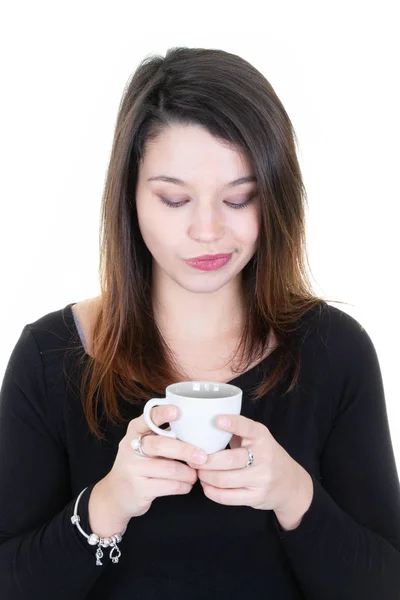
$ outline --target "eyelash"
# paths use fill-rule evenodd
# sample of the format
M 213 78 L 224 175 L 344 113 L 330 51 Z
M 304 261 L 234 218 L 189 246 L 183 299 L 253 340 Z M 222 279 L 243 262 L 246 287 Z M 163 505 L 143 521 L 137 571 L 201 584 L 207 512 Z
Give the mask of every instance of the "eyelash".
M 254 193 L 244 203 L 238 204 L 231 203 L 227 202 L 228 206 L 229 206 L 235 210 L 241 209 L 246 207 L 251 203 L 253 199 L 253 198 L 258 194 Z M 165 198 L 161 196 L 159 196 L 160 200 L 166 205 L 173 208 L 177 208 L 182 206 L 185 202 L 186 201 L 183 201 L 176 203 L 171 202 Z

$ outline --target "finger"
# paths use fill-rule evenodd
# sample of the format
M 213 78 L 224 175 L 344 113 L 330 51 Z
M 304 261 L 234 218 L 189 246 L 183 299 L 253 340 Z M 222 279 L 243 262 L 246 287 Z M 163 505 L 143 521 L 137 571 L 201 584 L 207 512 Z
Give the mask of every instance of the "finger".
M 222 430 L 230 432 L 242 438 L 253 442 L 258 436 L 260 432 L 260 428 L 265 426 L 258 422 L 243 416 L 243 415 L 232 415 L 220 415 L 216 421 L 217 427 Z
M 145 497 L 151 500 L 157 497 L 175 495 L 186 494 L 190 492 L 193 486 L 189 483 L 178 481 L 174 481 L 162 479 L 148 479 L 146 486 L 146 492 Z
M 222 471 L 240 469 L 245 467 L 249 459 L 249 455 L 248 450 L 244 447 L 239 448 L 222 450 L 209 455 L 207 461 L 199 467 L 192 463 L 188 462 L 189 466 L 199 469 L 213 471 L 211 470 Z
M 161 425 L 174 420 L 179 416 L 176 407 L 172 405 L 160 405 L 152 408 L 150 414 L 152 420 L 155 425 L 159 427 Z M 144 419 L 144 416 L 143 412 L 140 416 L 130 421 L 127 430 L 127 434 L 132 435 L 132 439 L 151 430 Z
M 193 485 L 198 479 L 197 471 L 186 464 L 173 460 L 155 458 L 150 461 L 139 461 L 139 466 L 134 465 L 136 470 L 140 476 L 153 479 L 169 479 L 189 483 Z
M 205 483 L 217 488 L 226 489 L 254 487 L 255 481 L 255 475 L 247 469 L 240 469 L 225 471 L 208 471 L 200 469 L 198 472 L 198 477 L 201 483 Z
M 254 496 L 251 491 L 244 489 L 222 489 L 216 488 L 211 485 L 204 483 L 203 488 L 204 493 L 208 498 L 217 503 L 225 505 L 238 506 L 251 506 L 254 502 Z
M 191 462 L 195 464 L 197 468 L 207 460 L 207 453 L 202 449 L 182 441 L 156 434 L 143 437 L 141 443 L 144 452 L 151 457 L 163 457 L 177 460 L 181 460 L 187 463 Z

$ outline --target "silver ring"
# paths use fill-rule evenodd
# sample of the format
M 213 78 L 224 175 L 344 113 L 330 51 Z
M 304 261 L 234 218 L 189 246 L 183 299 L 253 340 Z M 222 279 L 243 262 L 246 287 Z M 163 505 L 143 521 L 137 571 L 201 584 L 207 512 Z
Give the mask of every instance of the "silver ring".
M 143 434 L 138 437 L 140 438 L 136 438 L 131 441 L 131 446 L 134 451 L 139 455 L 143 457 L 147 457 L 152 458 L 151 456 L 145 453 L 142 447 L 141 442 L 142 438 L 147 435 L 152 435 L 151 431 Z
M 251 449 L 247 447 L 246 449 L 247 449 L 249 457 L 249 459 L 245 466 L 246 467 L 247 467 L 251 466 L 254 462 L 254 455 Z

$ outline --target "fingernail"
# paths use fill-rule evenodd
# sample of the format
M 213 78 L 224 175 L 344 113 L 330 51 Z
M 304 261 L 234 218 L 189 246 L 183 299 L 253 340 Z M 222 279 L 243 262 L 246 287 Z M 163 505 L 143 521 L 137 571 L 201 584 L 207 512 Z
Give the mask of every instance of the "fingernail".
M 207 459 L 207 453 L 201 450 L 196 450 L 193 455 L 194 459 L 196 463 L 204 463 Z
M 174 418 L 176 415 L 176 409 L 172 407 L 169 407 L 167 411 L 167 417 L 170 418 Z

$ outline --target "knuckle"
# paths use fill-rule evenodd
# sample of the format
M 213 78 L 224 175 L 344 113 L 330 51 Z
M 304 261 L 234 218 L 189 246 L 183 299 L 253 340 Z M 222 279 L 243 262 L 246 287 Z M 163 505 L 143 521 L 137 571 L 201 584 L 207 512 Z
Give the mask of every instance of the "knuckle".
M 196 471 L 194 470 L 193 470 L 190 475 L 190 483 L 192 484 L 196 483 L 198 476 Z
M 156 452 L 157 453 L 161 453 L 164 442 L 164 441 L 161 436 L 156 435 L 154 436 L 147 436 L 149 438 L 147 441 L 152 450 Z
M 135 435 L 135 421 L 137 421 L 137 419 L 134 419 L 129 422 L 127 427 L 126 434 L 127 436 L 131 436 Z
M 167 466 L 167 474 L 172 478 L 176 478 L 176 477 L 178 474 L 178 469 L 177 465 L 172 462 L 172 463 Z
M 224 487 L 223 474 L 217 473 L 215 477 L 215 483 L 216 487 Z
M 265 470 L 261 476 L 261 480 L 265 488 L 269 488 L 270 487 L 272 483 L 272 479 L 269 470 Z
M 135 438 L 132 436 L 127 435 L 121 439 L 118 444 L 118 448 L 119 452 L 124 453 L 128 449 L 132 451 L 132 447 L 130 445 L 131 441 Z
M 174 481 L 174 488 L 175 492 L 180 492 L 183 488 L 184 484 L 182 482 L 178 481 Z
M 227 457 L 227 467 L 232 468 L 233 468 L 234 464 L 234 457 L 232 454 Z
M 195 480 L 196 474 L 191 471 L 186 470 L 182 471 L 182 480 L 187 483 L 192 485 L 195 483 L 196 479 Z

